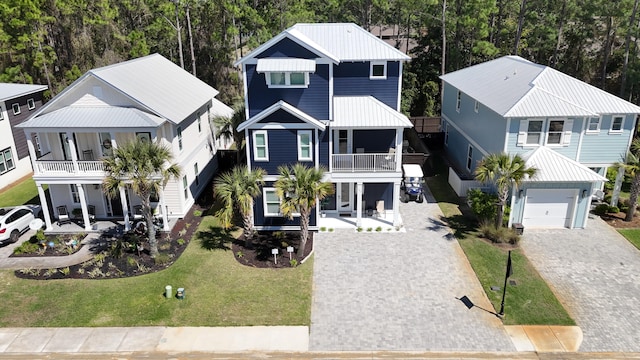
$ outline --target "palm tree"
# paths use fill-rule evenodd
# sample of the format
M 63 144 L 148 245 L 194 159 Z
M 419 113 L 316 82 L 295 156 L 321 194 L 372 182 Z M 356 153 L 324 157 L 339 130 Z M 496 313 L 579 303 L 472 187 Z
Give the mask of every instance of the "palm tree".
M 233 106 L 234 112 L 231 116 L 216 116 L 212 118 L 212 120 L 217 129 L 216 136 L 216 140 L 223 137 L 228 138 L 232 138 L 236 146 L 236 160 L 238 165 L 241 160 L 244 136 L 243 133 L 237 131 L 237 127 L 246 120 L 246 116 L 244 102 L 238 102 Z
M 311 168 L 299 163 L 289 166 L 280 166 L 278 170 L 280 177 L 275 183 L 276 192 L 282 200 L 281 205 L 281 210 L 284 215 L 292 220 L 295 212 L 300 214 L 300 244 L 297 255 L 300 259 L 304 254 L 304 250 L 308 237 L 308 231 L 311 211 L 316 205 L 318 200 L 322 200 L 329 195 L 333 193 L 333 185 L 329 182 L 323 182 L 324 168 Z
M 182 169 L 176 164 L 171 164 L 172 154 L 170 149 L 158 143 L 137 140 L 132 142 L 122 144 L 115 149 L 111 155 L 103 159 L 105 170 L 107 174 L 103 182 L 103 189 L 112 198 L 118 194 L 120 188 L 124 186 L 130 186 L 132 190 L 142 201 L 142 210 L 145 218 L 149 236 L 150 256 L 154 257 L 158 255 L 156 232 L 153 224 L 152 211 L 150 203 L 150 196 L 154 192 L 159 194 L 170 178 L 179 178 Z
M 238 165 L 231 170 L 220 175 L 216 180 L 214 184 L 214 192 L 216 197 L 222 202 L 223 206 L 216 215 L 221 219 L 223 227 L 229 229 L 232 225 L 233 216 L 236 209 L 242 217 L 243 225 L 243 232 L 245 240 L 245 246 L 250 247 L 254 235 L 253 222 L 253 210 L 254 198 L 261 194 L 261 186 L 265 184 L 263 179 L 266 173 L 263 169 L 257 168 L 250 171 L 246 166 Z
M 629 206 L 625 218 L 626 223 L 632 221 L 634 216 L 640 191 L 640 139 L 635 138 L 632 142 L 629 152 L 627 154 L 624 164 L 616 164 L 619 168 L 624 167 L 626 173 L 632 178 L 629 201 Z
M 537 168 L 526 167 L 525 161 L 518 155 L 512 156 L 505 153 L 491 154 L 482 159 L 475 170 L 475 178 L 479 181 L 485 183 L 493 183 L 497 190 L 499 210 L 496 219 L 496 227 L 501 227 L 503 223 L 504 209 L 512 186 L 518 187 L 524 179 L 533 177 L 537 173 Z

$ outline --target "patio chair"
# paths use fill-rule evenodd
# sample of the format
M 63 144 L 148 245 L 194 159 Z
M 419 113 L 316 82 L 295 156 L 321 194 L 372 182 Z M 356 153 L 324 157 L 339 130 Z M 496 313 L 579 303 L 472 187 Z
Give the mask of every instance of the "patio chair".
M 88 161 L 92 161 L 94 160 L 93 151 L 91 150 L 85 150 L 83 151 L 82 152 L 83 156 L 83 160 Z
M 71 223 L 71 219 L 68 211 L 66 205 L 62 205 L 64 206 L 59 206 L 56 208 L 58 213 L 58 225 L 61 226 L 61 225 Z
M 142 205 L 135 205 L 133 208 L 133 217 L 132 215 L 133 220 L 136 220 L 143 219 L 144 215 L 143 217 Z
M 389 169 L 393 169 L 395 165 L 395 155 L 396 149 L 394 148 L 389 148 L 389 150 L 387 154 L 384 159 L 385 159 L 387 163 L 386 165 Z
M 376 202 L 376 206 L 375 213 L 377 217 L 386 216 L 386 212 L 385 207 L 384 200 L 377 200 Z

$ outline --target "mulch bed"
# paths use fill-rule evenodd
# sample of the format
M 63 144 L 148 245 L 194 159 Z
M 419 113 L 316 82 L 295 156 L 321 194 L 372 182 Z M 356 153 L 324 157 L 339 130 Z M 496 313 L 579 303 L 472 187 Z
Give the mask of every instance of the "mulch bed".
M 25 253 L 13 253 L 8 257 L 38 257 L 61 256 L 68 256 L 80 250 L 82 246 L 82 241 L 86 236 L 86 235 L 76 239 L 76 234 L 62 234 L 58 235 L 45 235 L 45 240 L 42 244 L 38 244 L 39 243 L 34 234 L 28 241 L 33 245 L 37 244 L 37 250 L 33 252 Z M 71 243 L 72 239 L 76 242 Z
M 244 265 L 259 268 L 288 268 L 292 267 L 287 250 L 288 245 L 294 247 L 294 251 L 292 254 L 292 259 L 296 259 L 298 264 L 311 253 L 313 246 L 313 232 L 309 232 L 309 237 L 306 243 L 303 258 L 297 258 L 296 254 L 299 247 L 300 240 L 299 231 L 278 231 L 274 232 L 258 232 L 253 238 L 251 248 L 246 248 L 244 235 L 232 242 L 232 249 L 234 256 L 238 262 Z M 274 263 L 274 257 L 271 250 L 275 248 L 278 249 L 277 263 Z
M 611 226 L 615 228 L 640 228 L 640 216 L 638 216 L 638 212 L 635 213 L 637 214 L 633 217 L 632 221 L 628 222 L 624 221 L 627 213 L 621 212 L 615 214 L 611 213 L 601 215 L 601 218 Z

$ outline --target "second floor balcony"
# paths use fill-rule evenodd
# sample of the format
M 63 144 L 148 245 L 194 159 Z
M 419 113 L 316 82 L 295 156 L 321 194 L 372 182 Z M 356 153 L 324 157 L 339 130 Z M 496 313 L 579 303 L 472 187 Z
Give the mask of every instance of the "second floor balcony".
M 74 160 L 47 160 L 48 156 L 44 156 L 35 161 L 34 176 L 61 177 L 89 176 L 92 177 L 102 177 L 105 175 L 103 162 L 99 160 L 88 161 L 84 160 L 72 161 Z
M 379 172 L 393 172 L 400 171 L 395 153 L 391 152 L 387 153 L 368 153 L 346 154 L 333 154 L 331 157 L 331 172 L 352 173 Z

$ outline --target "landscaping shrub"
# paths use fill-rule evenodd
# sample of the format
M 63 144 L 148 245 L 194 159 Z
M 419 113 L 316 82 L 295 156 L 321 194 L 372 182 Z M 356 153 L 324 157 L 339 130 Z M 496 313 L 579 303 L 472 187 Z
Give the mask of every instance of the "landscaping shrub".
M 520 241 L 520 237 L 514 230 L 509 228 L 503 227 L 496 228 L 494 224 L 490 221 L 483 221 L 480 226 L 479 229 L 481 236 L 492 241 L 494 243 L 507 243 L 515 245 Z
M 467 193 L 467 201 L 471 209 L 476 216 L 481 222 L 485 220 L 492 220 L 496 218 L 497 214 L 496 204 L 498 200 L 497 195 L 493 194 L 484 193 L 479 189 L 470 189 Z
M 40 251 L 41 247 L 38 242 L 33 242 L 31 240 L 23 242 L 20 246 L 19 246 L 14 249 L 13 253 L 16 254 L 23 254 L 36 253 L 39 249 Z
M 617 174 L 617 168 L 613 167 L 609 168 L 608 168 L 607 172 L 606 177 L 608 180 L 604 185 L 604 189 L 609 192 L 613 190 L 614 189 L 615 181 Z
M 604 204 L 600 204 L 595 207 L 593 211 L 595 214 L 600 215 L 604 215 L 608 212 L 609 208 L 609 205 L 605 203 Z
M 606 212 L 611 213 L 617 214 L 616 213 L 620 212 L 620 209 L 616 206 L 608 206 L 608 211 Z

